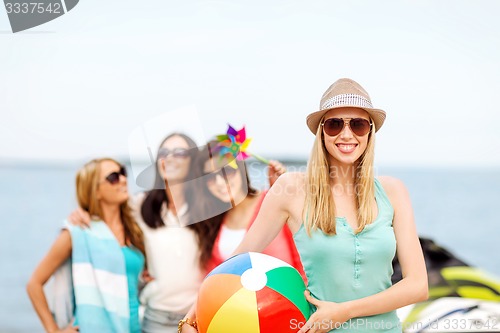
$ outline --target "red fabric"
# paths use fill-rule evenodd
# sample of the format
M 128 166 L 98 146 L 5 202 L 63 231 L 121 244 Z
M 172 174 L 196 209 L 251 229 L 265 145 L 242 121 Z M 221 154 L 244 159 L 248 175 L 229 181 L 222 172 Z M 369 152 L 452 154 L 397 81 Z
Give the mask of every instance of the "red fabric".
M 284 261 L 296 268 L 303 278 L 306 283 L 307 281 L 300 258 L 293 239 L 293 235 L 286 224 L 284 227 L 272 242 L 266 247 L 262 253 L 275 257 Z M 219 241 L 222 228 L 217 236 L 213 247 L 211 259 L 209 261 L 207 265 L 208 271 L 209 272 L 224 261 L 219 250 Z M 251 227 L 257 216 L 267 191 L 264 191 L 261 196 L 248 226 L 247 225 L 247 230 Z

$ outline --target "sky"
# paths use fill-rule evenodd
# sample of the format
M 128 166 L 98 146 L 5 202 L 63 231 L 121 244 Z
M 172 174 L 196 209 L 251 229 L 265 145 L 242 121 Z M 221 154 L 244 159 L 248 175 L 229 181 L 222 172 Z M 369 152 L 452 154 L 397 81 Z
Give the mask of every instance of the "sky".
M 376 162 L 380 165 L 398 166 L 479 167 L 500 167 L 500 111 L 498 95 L 500 88 L 500 2 L 495 0 L 391 1 L 356 0 L 352 1 L 228 1 L 177 1 L 81 0 L 75 8 L 58 19 L 24 32 L 12 34 L 5 10 L 0 8 L 0 161 L 79 161 L 99 156 L 128 156 L 130 137 L 157 119 L 162 119 L 159 135 L 165 135 L 179 124 L 199 142 L 226 131 L 228 123 L 237 128 L 246 125 L 247 135 L 253 138 L 250 150 L 268 158 L 307 158 L 314 138 L 305 125 L 306 115 L 318 110 L 321 94 L 338 78 L 349 77 L 360 83 L 370 94 L 374 106 L 387 111 L 387 120 L 377 135 Z M 182 112 L 187 108 L 197 113 Z

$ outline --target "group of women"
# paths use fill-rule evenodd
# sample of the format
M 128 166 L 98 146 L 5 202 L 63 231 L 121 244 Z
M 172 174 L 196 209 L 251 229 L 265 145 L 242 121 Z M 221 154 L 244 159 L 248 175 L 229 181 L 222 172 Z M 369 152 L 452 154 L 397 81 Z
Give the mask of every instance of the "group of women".
M 244 161 L 236 161 L 237 168 L 221 155 L 215 141 L 208 142 L 200 151 L 192 139 L 179 132 L 165 138 L 157 152 L 154 188 L 129 198 L 125 167 L 111 159 L 92 160 L 77 172 L 78 209 L 72 213 L 66 226 L 30 279 L 27 290 L 46 332 L 196 332 L 196 301 L 198 288 L 208 272 L 234 254 L 251 251 L 263 252 L 286 261 L 300 271 L 309 286 L 305 296 L 315 311 L 299 332 L 326 332 L 343 329 L 342 323 L 356 320 L 357 325 L 349 325 L 349 332 L 402 332 L 395 309 L 427 298 L 427 278 L 408 193 L 401 181 L 388 177 L 374 177 L 373 170 L 375 132 L 379 130 L 385 119 L 385 112 L 374 108 L 366 91 L 352 79 L 340 79 L 330 86 L 321 99 L 320 110 L 307 116 L 307 125 L 316 137 L 306 173 L 284 173 L 284 168 L 278 161 L 269 164 L 270 191 L 260 192 L 252 188 Z M 62 326 L 49 308 L 42 286 L 70 259 L 72 268 L 74 320 Z M 392 259 L 397 253 L 404 279 L 391 285 Z M 138 313 L 139 301 L 146 305 L 141 326 Z M 111 255 L 98 255 L 105 251 Z

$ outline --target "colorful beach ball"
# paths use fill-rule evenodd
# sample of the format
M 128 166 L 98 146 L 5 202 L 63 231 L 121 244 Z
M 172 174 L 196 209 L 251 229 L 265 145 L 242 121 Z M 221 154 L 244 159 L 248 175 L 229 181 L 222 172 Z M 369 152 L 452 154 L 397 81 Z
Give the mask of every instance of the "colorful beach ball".
M 297 270 L 285 262 L 268 255 L 249 252 L 232 257 L 211 271 L 202 283 L 198 297 L 197 316 L 199 333 L 280 333 L 297 332 L 310 317 L 310 309 L 304 295 L 305 285 L 301 276 Z

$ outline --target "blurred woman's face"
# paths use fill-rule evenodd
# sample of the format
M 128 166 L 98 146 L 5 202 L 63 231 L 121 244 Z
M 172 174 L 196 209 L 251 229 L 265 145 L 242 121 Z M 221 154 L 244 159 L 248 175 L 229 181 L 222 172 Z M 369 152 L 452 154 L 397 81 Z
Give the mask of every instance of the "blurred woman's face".
M 235 169 L 227 165 L 222 167 L 217 165 L 217 158 L 207 160 L 204 165 L 204 179 L 210 193 L 218 199 L 224 202 L 240 202 L 244 197 L 246 193 L 244 187 L 243 178 L 239 169 Z
M 165 141 L 158 151 L 158 160 L 157 162 L 158 170 L 162 178 L 172 183 L 181 182 L 185 180 L 188 174 L 191 160 L 188 143 L 180 136 L 173 136 Z
M 108 204 L 115 204 L 119 205 L 127 201 L 129 197 L 127 185 L 127 179 L 124 170 L 122 166 L 112 161 L 102 161 L 100 164 L 100 168 L 99 185 L 96 193 L 98 201 Z

